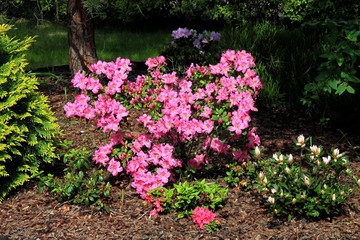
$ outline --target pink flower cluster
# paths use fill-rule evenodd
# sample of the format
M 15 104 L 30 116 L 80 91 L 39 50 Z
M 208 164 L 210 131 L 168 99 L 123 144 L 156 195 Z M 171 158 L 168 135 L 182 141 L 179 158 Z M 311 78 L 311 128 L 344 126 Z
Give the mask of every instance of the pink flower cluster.
M 199 229 L 205 229 L 205 226 L 203 226 L 210 223 L 213 221 L 219 222 L 216 217 L 216 214 L 214 213 L 210 210 L 206 208 L 202 207 L 196 207 L 193 211 L 192 218 L 193 222 L 201 228 Z
M 118 126 L 123 117 L 126 117 L 129 113 L 126 108 L 113 98 L 112 100 L 113 95 L 122 91 L 122 86 L 127 79 L 127 72 L 131 71 L 130 60 L 127 59 L 117 58 L 115 62 L 111 62 L 109 63 L 100 61 L 93 65 L 89 68 L 92 73 L 87 77 L 81 72 L 76 73 L 72 80 L 73 86 L 81 89 L 82 90 L 81 94 L 76 97 L 74 103 L 68 102 L 64 107 L 67 117 L 76 116 L 88 119 L 93 119 L 97 117 L 97 126 L 103 129 L 104 132 L 112 130 L 116 132 L 118 130 Z M 98 91 L 105 88 L 95 76 L 99 75 L 104 74 L 109 80 L 102 96 Z M 94 94 L 98 94 L 97 98 L 91 106 L 89 102 L 90 100 L 87 90 L 91 90 Z
M 173 148 L 170 144 L 158 143 L 153 143 L 153 138 L 147 134 L 138 134 L 130 147 L 133 153 L 132 159 L 127 162 L 127 173 L 133 177 L 132 187 L 136 189 L 137 193 L 140 194 L 141 198 L 145 199 L 149 191 L 162 186 L 167 183 L 168 183 L 172 174 L 171 170 L 177 167 L 181 167 L 181 161 L 173 157 Z

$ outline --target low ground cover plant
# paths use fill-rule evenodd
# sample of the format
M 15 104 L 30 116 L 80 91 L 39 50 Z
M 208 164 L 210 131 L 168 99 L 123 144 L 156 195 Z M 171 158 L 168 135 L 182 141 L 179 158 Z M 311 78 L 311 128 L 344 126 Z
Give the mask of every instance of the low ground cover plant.
M 107 176 L 101 168 L 95 166 L 91 160 L 92 152 L 84 148 L 82 149 L 70 149 L 71 143 L 65 142 L 64 145 L 66 152 L 61 154 L 62 162 L 65 166 L 61 173 L 49 173 L 40 177 L 39 185 L 40 187 L 40 193 L 46 189 L 55 195 L 58 201 L 63 202 L 68 201 L 75 204 L 82 204 L 93 207 L 98 210 L 104 210 L 107 212 L 111 212 L 104 200 L 109 199 L 112 186 L 108 180 Z

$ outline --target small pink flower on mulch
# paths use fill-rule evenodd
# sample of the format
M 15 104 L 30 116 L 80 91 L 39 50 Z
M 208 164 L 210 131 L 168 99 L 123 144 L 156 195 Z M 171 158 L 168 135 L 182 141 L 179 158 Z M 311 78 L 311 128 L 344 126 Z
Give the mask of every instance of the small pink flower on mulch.
M 198 225 L 201 229 L 205 229 L 204 224 L 208 224 L 215 220 L 215 221 L 219 222 L 218 221 L 216 218 L 216 214 L 214 213 L 210 210 L 206 208 L 202 207 L 196 207 L 193 211 L 192 219 L 194 223 Z

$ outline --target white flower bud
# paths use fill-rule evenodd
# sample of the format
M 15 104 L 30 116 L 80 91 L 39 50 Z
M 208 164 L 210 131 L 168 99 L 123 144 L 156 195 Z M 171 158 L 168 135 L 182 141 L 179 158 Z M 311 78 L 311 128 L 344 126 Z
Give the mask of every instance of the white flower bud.
M 340 154 L 340 152 L 338 148 L 334 149 L 333 152 L 332 156 L 335 160 L 336 159 L 339 157 L 341 157 L 339 156 L 343 154 Z
M 266 185 L 268 182 L 266 175 L 263 180 L 263 183 Z
M 259 147 L 257 146 L 256 145 L 254 152 L 256 157 L 259 158 L 261 156 L 261 152 Z
M 280 154 L 279 158 L 279 162 L 283 163 L 282 162 L 284 161 L 284 155 L 282 154 Z
M 263 180 L 265 176 L 264 172 L 261 171 L 259 174 L 259 176 L 258 176 L 260 181 L 264 181 Z
M 323 157 L 322 159 L 325 165 L 328 165 L 331 160 L 331 157 L 329 156 L 327 157 Z
M 293 156 L 294 155 L 290 154 L 288 156 L 288 162 L 290 165 L 293 161 Z
M 307 186 L 310 186 L 310 181 L 309 176 L 308 178 L 305 174 L 304 176 L 304 181 Z
M 306 147 L 305 146 L 305 139 L 304 135 L 300 134 L 302 135 L 300 135 L 297 137 L 297 141 L 296 145 L 301 147 L 302 148 Z
M 270 204 L 274 204 L 275 202 L 275 198 L 274 198 L 270 196 L 268 197 L 268 201 Z
M 316 156 L 319 156 L 321 152 L 321 148 L 317 147 L 319 146 L 314 145 L 309 147 L 311 148 L 310 149 L 312 153 Z

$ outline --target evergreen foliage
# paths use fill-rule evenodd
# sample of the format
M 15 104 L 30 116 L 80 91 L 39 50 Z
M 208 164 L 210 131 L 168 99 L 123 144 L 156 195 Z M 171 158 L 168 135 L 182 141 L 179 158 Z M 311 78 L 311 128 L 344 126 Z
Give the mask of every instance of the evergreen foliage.
M 7 32 L 12 27 L 3 23 L 0 27 L 0 136 L 0 203 L 10 191 L 22 185 L 27 181 L 36 176 L 40 173 L 39 166 L 44 163 L 50 163 L 56 158 L 54 141 L 56 136 L 60 135 L 60 129 L 47 103 L 47 98 L 37 91 L 38 82 L 36 77 L 30 75 L 24 70 L 27 63 L 23 52 L 28 49 L 30 45 L 34 40 L 31 36 L 22 40 L 17 40 L 8 36 Z

